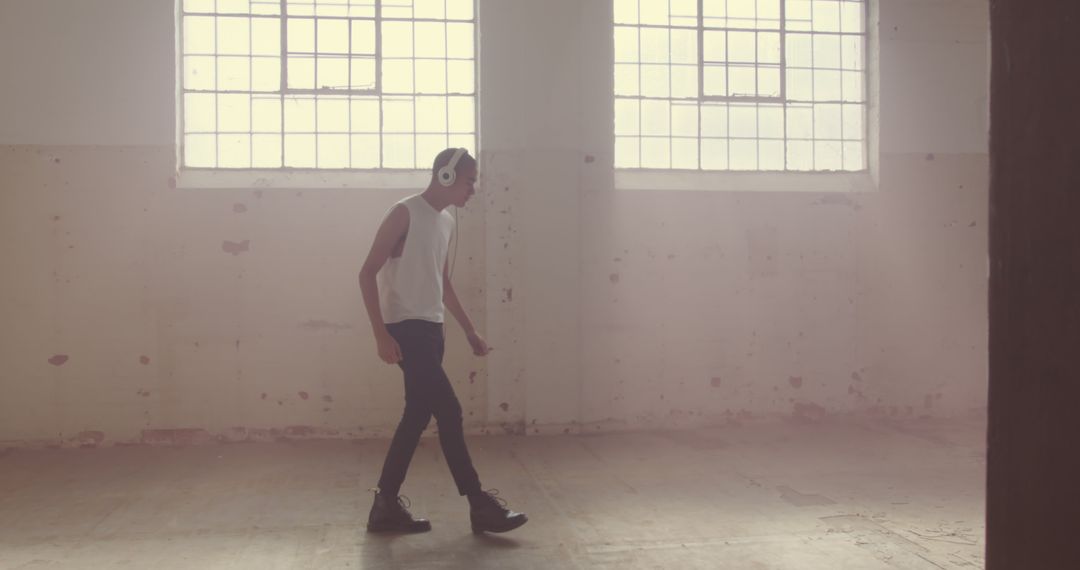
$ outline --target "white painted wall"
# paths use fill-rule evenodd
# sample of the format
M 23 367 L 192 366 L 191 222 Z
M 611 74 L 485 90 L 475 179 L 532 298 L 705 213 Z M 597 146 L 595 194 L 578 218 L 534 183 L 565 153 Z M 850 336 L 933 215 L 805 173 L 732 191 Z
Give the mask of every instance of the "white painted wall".
M 603 0 L 480 0 L 481 194 L 461 215 L 462 238 L 454 283 L 496 349 L 486 361 L 472 357 L 452 325 L 447 363 L 472 431 L 534 433 L 676 425 L 738 418 L 858 414 L 910 416 L 976 413 L 985 406 L 985 307 L 987 7 L 974 0 L 885 0 L 881 1 L 881 191 L 871 193 L 627 191 L 613 189 L 610 3 Z M 173 0 L 0 0 L 0 106 L 0 267 L 0 443 L 28 445 L 386 434 L 395 424 L 402 400 L 399 374 L 376 357 L 354 277 L 384 210 L 408 191 L 359 189 L 186 190 L 174 188 Z

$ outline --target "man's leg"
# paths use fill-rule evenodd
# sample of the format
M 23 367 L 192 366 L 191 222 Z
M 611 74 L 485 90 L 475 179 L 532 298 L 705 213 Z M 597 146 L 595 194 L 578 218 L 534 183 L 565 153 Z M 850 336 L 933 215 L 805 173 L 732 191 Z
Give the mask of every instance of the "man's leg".
M 396 430 L 386 457 L 378 485 L 379 490 L 369 516 L 368 531 L 422 532 L 430 529 L 430 523 L 422 519 L 414 519 L 407 509 L 405 501 L 399 497 L 401 487 L 422 433 L 429 423 L 432 413 L 424 388 L 436 358 L 430 338 L 415 322 L 405 322 L 388 325 L 388 329 L 401 348 L 403 359 L 399 365 L 403 370 L 406 403 L 404 412 Z
M 492 493 L 484 492 L 468 452 L 464 437 L 462 409 L 450 382 L 441 366 L 444 347 L 444 338 L 441 325 L 438 330 L 439 336 L 437 373 L 432 374 L 433 385 L 430 394 L 435 397 L 431 407 L 438 424 L 440 443 L 460 495 L 468 497 L 470 505 L 470 520 L 474 532 L 505 532 L 519 527 L 527 522 L 527 515 L 507 509 L 503 500 Z

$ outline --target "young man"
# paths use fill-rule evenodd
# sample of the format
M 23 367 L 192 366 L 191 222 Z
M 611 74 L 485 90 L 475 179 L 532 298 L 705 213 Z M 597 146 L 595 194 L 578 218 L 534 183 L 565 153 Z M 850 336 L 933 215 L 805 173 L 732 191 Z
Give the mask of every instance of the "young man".
M 484 356 L 491 350 L 475 329 L 456 296 L 448 275 L 447 251 L 455 220 L 445 209 L 449 206 L 462 207 L 475 192 L 478 165 L 465 149 L 450 148 L 440 153 L 434 162 L 431 182 L 426 191 L 403 200 L 392 207 L 378 230 L 371 249 L 358 277 L 363 298 L 375 335 L 379 357 L 388 364 L 397 364 L 404 372 L 405 410 L 394 436 L 384 464 L 368 523 L 369 532 L 424 532 L 432 527 L 427 520 L 413 518 L 399 492 L 418 441 L 433 415 L 438 423 L 440 444 L 460 495 L 468 497 L 473 532 L 506 532 L 527 522 L 526 515 L 508 510 L 494 492 L 483 492 L 464 440 L 462 408 L 443 369 L 444 336 L 443 327 L 445 308 L 450 311 L 464 330 L 475 355 Z

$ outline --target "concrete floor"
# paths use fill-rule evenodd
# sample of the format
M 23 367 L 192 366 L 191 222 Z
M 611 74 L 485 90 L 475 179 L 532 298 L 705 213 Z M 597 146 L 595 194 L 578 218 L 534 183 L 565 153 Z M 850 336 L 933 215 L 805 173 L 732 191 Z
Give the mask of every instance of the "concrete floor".
M 512 507 L 529 513 L 530 523 L 509 535 L 474 536 L 469 530 L 466 502 L 457 496 L 435 440 L 423 440 L 403 492 L 411 498 L 414 512 L 432 519 L 433 532 L 409 536 L 368 536 L 363 529 L 386 440 L 213 445 L 181 448 L 129 447 L 59 450 L 0 450 L 0 568 L 276 569 L 281 568 L 425 569 L 430 568 L 664 568 L 837 570 L 982 568 L 984 544 L 984 424 L 977 422 L 908 422 L 744 425 L 686 431 L 547 437 L 484 437 L 469 440 L 484 485 L 499 488 Z

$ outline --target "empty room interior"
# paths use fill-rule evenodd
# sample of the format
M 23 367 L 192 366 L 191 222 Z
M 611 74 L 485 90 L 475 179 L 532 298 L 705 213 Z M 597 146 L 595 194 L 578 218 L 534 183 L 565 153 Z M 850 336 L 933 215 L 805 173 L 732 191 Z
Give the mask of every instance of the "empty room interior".
M 991 6 L 975 0 L 0 0 L 0 498 L 0 568 L 506 568 L 963 569 L 987 567 L 987 437 L 990 384 Z M 392 440 L 408 423 L 405 382 L 427 382 L 401 323 L 373 318 L 363 283 L 396 212 L 409 211 L 399 250 L 375 265 L 383 297 L 395 282 L 418 295 L 437 289 L 446 320 L 415 318 L 445 333 L 441 367 L 461 416 L 435 402 L 398 494 L 386 482 Z M 378 501 L 431 523 L 426 532 L 374 532 Z M 463 492 L 451 433 L 463 434 L 483 492 Z M 482 507 L 529 523 L 510 531 L 477 520 Z M 406 264 L 424 253 L 429 232 L 437 264 Z M 452 230 L 442 243 L 425 223 L 427 216 Z M 404 348 L 403 358 L 386 360 L 383 341 Z M 429 288 L 407 272 L 431 270 Z M 466 149 L 440 165 L 441 150 Z

